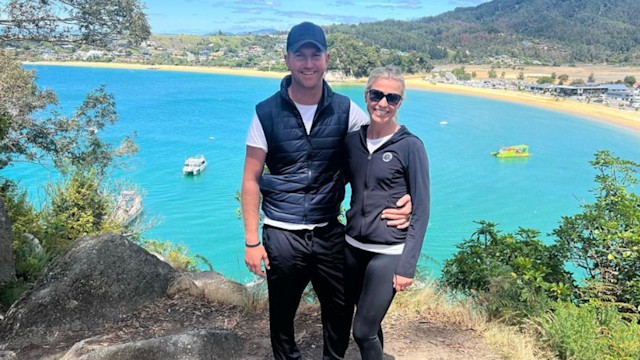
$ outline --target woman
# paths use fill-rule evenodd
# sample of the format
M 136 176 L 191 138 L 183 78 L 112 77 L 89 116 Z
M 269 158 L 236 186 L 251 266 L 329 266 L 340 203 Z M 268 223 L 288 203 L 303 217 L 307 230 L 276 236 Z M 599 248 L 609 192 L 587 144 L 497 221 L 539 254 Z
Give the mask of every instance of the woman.
M 370 124 L 347 136 L 346 143 L 348 158 L 348 174 L 352 191 L 350 208 L 347 214 L 346 241 L 346 279 L 349 299 L 357 306 L 353 327 L 353 334 L 364 360 L 383 359 L 383 344 L 381 323 L 397 291 L 402 291 L 412 284 L 429 216 L 429 181 L 427 156 L 423 143 L 405 127 L 398 124 L 397 113 L 404 99 L 405 83 L 400 69 L 393 65 L 372 70 L 365 91 L 365 98 L 370 116 Z M 382 210 L 393 205 L 403 194 L 411 194 L 413 212 L 408 228 L 402 229 L 387 226 L 384 220 L 379 217 Z

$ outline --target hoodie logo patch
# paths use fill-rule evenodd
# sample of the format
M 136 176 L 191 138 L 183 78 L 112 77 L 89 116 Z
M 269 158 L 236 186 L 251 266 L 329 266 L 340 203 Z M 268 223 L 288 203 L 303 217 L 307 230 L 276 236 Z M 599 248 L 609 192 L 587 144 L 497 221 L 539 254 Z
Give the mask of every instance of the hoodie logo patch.
M 383 154 L 382 159 L 385 162 L 390 162 L 393 158 L 393 157 L 392 153 L 388 152 L 387 152 Z

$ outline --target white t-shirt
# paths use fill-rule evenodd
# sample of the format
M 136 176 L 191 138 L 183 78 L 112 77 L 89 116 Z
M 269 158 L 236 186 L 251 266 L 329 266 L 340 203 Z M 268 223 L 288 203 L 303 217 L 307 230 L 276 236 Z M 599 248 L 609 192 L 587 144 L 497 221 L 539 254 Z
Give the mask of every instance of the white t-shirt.
M 255 112 L 246 139 L 246 145 L 262 149 L 268 153 L 268 146 L 265 134 L 257 115 Z M 351 100 L 350 109 L 348 131 L 350 132 L 359 130 L 361 126 L 369 123 L 369 118 L 363 110 Z M 299 224 L 289 223 L 273 220 L 265 216 L 263 220 L 265 224 L 279 228 L 289 230 L 309 230 L 326 225 L 328 223 L 316 224 Z M 301 116 L 308 135 L 311 130 L 313 119 L 318 105 L 304 105 L 296 103 L 295 104 Z
M 268 147 L 266 138 L 262 127 L 257 115 L 255 112 L 246 139 L 246 145 L 263 149 L 266 152 L 268 152 Z M 369 117 L 358 105 L 351 101 L 350 107 L 348 132 L 350 132 L 359 130 L 361 126 L 369 123 Z M 309 134 L 317 107 L 317 105 L 304 105 L 296 103 L 295 104 L 300 113 L 308 135 Z

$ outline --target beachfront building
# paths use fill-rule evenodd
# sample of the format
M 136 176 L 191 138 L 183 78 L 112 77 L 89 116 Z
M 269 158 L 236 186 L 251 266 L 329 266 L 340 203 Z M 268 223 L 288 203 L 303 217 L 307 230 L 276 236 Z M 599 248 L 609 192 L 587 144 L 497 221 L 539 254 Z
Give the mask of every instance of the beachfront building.
M 624 84 L 608 84 L 602 86 L 607 86 L 608 90 L 606 94 L 607 98 L 611 100 L 625 101 L 634 102 L 640 102 L 640 91 L 637 89 L 631 89 L 627 88 Z
M 554 90 L 554 85 L 552 84 L 531 84 L 531 83 L 525 85 L 525 91 L 527 91 L 539 94 L 545 94 L 550 93 Z
M 559 85 L 554 87 L 554 90 L 557 95 L 567 97 L 582 97 L 580 96 L 595 97 L 607 94 L 608 88 L 602 85 L 598 85 L 592 84 L 586 85 L 581 86 L 569 86 Z

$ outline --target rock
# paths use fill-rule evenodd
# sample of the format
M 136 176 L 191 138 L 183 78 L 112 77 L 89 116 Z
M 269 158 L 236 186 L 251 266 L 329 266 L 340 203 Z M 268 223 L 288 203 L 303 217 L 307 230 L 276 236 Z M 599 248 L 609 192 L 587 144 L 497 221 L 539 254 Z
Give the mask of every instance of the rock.
M 14 353 L 10 351 L 0 351 L 0 360 L 16 360 L 18 359 Z
M 345 74 L 341 71 L 327 71 L 325 74 L 325 80 L 328 82 L 341 82 L 354 81 L 357 79 L 351 75 L 347 75 Z
M 37 253 L 42 253 L 44 250 L 40 243 L 40 242 L 36 237 L 31 234 L 27 233 L 23 234 L 23 239 L 25 243 L 29 244 L 29 248 L 32 252 Z
M 0 284 L 16 280 L 14 256 L 12 248 L 13 236 L 11 225 L 5 205 L 4 200 L 0 197 Z
M 95 338 L 84 340 L 76 344 L 61 360 L 119 360 L 123 359 L 132 360 L 191 360 L 240 359 L 242 352 L 242 342 L 236 334 L 226 330 L 209 329 L 205 330 L 193 331 L 157 338 L 109 346 L 102 346 L 100 338 Z
M 27 348 L 59 347 L 65 344 L 71 344 L 97 333 L 100 328 L 106 324 L 114 322 L 145 304 L 151 303 L 164 296 L 169 285 L 177 275 L 176 271 L 137 245 L 119 235 L 109 234 L 98 236 L 81 238 L 75 241 L 65 253 L 49 265 L 42 276 L 9 310 L 0 326 L 0 350 L 13 350 Z
M 204 296 L 208 301 L 241 306 L 246 305 L 250 299 L 250 294 L 245 286 L 237 282 L 227 279 L 220 274 L 214 271 L 206 271 L 202 272 L 184 274 L 190 279 L 201 289 L 204 291 Z
M 191 296 L 201 297 L 204 296 L 204 290 L 197 285 L 190 277 L 189 274 L 180 274 L 169 286 L 167 290 L 167 295 L 172 296 L 179 294 L 187 294 Z

